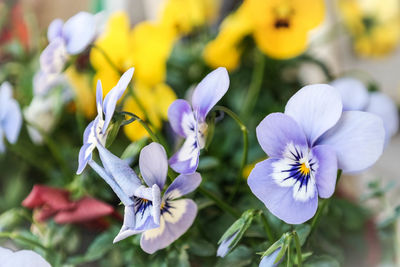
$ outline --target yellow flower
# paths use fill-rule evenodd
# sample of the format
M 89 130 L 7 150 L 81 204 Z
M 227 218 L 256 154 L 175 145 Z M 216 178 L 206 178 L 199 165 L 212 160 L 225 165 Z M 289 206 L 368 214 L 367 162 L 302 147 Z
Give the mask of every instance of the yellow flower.
M 85 115 L 89 119 L 94 117 L 96 112 L 95 105 L 95 96 L 93 91 L 90 85 L 91 85 L 89 77 L 86 75 L 78 72 L 75 67 L 71 66 L 71 67 L 67 68 L 64 74 L 66 75 L 67 79 L 72 86 L 71 86 L 75 94 L 75 98 L 76 108 Z
M 399 2 L 396 0 L 341 0 L 339 3 L 339 9 L 343 18 L 345 25 L 348 29 L 354 40 L 354 49 L 359 55 L 369 57 L 380 57 L 385 55 L 394 50 L 400 39 L 400 9 Z
M 221 64 L 217 64 L 218 58 L 227 61 L 226 56 L 227 52 L 220 47 L 225 46 L 240 53 L 237 48 L 242 38 L 246 35 L 251 34 L 260 50 L 264 53 L 271 57 L 279 59 L 285 59 L 294 57 L 302 53 L 306 50 L 308 42 L 308 32 L 319 25 L 322 21 L 324 17 L 325 8 L 323 0 L 245 0 L 243 3 L 232 15 L 227 17 L 221 26 L 220 33 L 214 41 L 221 43 L 218 45 L 212 42 L 205 50 L 205 59 L 211 66 L 221 65 L 233 69 L 237 60 L 232 60 L 229 65 Z M 240 29 L 233 37 L 229 37 L 229 32 L 233 32 L 236 26 Z M 216 59 L 211 59 L 214 54 L 219 54 Z M 237 59 L 237 53 L 233 56 Z M 207 50 L 210 49 L 215 51 Z

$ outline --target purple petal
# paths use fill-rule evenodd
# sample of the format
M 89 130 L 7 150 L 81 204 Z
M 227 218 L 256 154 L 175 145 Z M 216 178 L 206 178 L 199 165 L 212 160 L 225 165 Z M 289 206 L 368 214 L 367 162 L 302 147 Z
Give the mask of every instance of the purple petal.
M 132 78 L 134 70 L 134 68 L 130 68 L 123 74 L 117 84 L 106 96 L 104 100 L 103 107 L 103 108 L 105 115 L 105 121 L 102 132 L 104 134 L 106 131 L 109 124 L 114 113 L 117 102 L 122 96 Z
M 272 214 L 289 224 L 300 224 L 305 222 L 314 216 L 318 205 L 318 194 L 315 193 L 313 197 L 306 201 L 296 201 L 293 197 L 293 187 L 287 187 L 279 186 L 274 180 L 272 176 L 274 170 L 272 166 L 273 163 L 278 161 L 278 159 L 267 159 L 257 164 L 250 174 L 248 180 L 248 185 L 255 196 L 261 200 Z
M 21 111 L 19 105 L 17 101 L 13 99 L 9 99 L 8 101 L 7 108 L 8 109 L 3 119 L 2 126 L 6 137 L 11 144 L 15 144 L 17 140 L 21 129 L 22 123 L 22 116 Z
M 165 193 L 164 198 L 175 199 L 187 194 L 188 194 L 195 190 L 200 184 L 202 180 L 201 176 L 199 173 L 195 172 L 195 173 L 187 175 L 182 174 L 177 177 L 171 184 L 167 189 Z
M 125 206 L 128 206 L 133 205 L 133 201 L 121 188 L 117 183 L 105 169 L 100 166 L 95 162 L 91 159 L 88 163 L 97 174 L 111 187 L 114 192 Z
M 95 36 L 96 30 L 95 20 L 94 15 L 86 12 L 80 12 L 75 15 L 65 22 L 63 29 L 63 36 L 66 41 L 66 48 L 69 54 L 73 55 L 81 53 L 93 40 Z
M 312 145 L 316 140 L 321 135 L 336 124 L 340 117 L 342 112 L 342 104 L 339 92 L 331 86 L 323 84 L 317 84 L 304 87 L 291 97 L 285 108 L 285 114 L 291 116 L 300 126 L 304 132 L 310 145 Z
M 170 245 L 172 243 L 185 233 L 192 224 L 196 216 L 197 212 L 197 206 L 192 200 L 188 199 L 182 199 L 178 200 L 170 201 L 169 205 L 171 205 L 170 212 L 164 212 L 161 218 L 159 227 L 151 230 L 145 231 L 142 235 L 140 244 L 142 249 L 147 253 L 151 254 Z
M 89 161 L 92 157 L 92 152 L 95 147 L 93 144 L 87 143 L 82 146 L 79 152 L 78 164 L 78 168 L 76 174 L 81 174 Z
M 208 113 L 215 105 L 226 93 L 229 87 L 229 76 L 227 71 L 224 67 L 220 67 L 210 73 L 198 84 L 193 93 L 192 98 L 192 102 L 193 110 L 197 113 L 195 114 L 199 116 L 196 118 L 200 121 L 204 121 Z
M 87 144 L 89 141 L 89 139 L 94 137 L 94 128 L 97 117 L 95 120 L 91 121 L 85 129 L 83 137 L 83 144 Z
M 223 241 L 219 246 L 217 250 L 217 256 L 221 257 L 225 257 L 227 254 L 229 250 L 229 246 L 230 246 L 232 241 L 235 239 L 239 232 L 240 231 L 237 231 L 231 236 Z
M 100 80 L 98 80 L 96 88 L 96 103 L 98 114 L 102 119 L 103 117 L 103 96 L 102 85 Z
M 370 100 L 368 106 L 366 107 L 366 111 L 377 115 L 383 120 L 383 124 L 385 129 L 385 145 L 389 142 L 391 137 L 398 131 L 399 125 L 399 117 L 397 108 L 393 100 L 389 97 L 382 93 L 378 92 L 374 92 L 370 94 Z
M 97 147 L 102 162 L 105 169 L 112 177 L 126 194 L 131 197 L 133 196 L 135 192 L 141 185 L 141 183 L 135 172 L 132 170 L 126 161 L 122 160 L 110 152 L 100 144 L 98 142 L 96 146 Z
M 268 155 L 270 157 L 281 157 L 283 154 L 288 143 L 296 144 L 302 146 L 307 146 L 307 140 L 302 130 L 295 120 L 288 116 L 282 113 L 272 113 L 264 118 L 256 128 L 257 137 L 258 141 L 262 148 Z
M 261 261 L 259 265 L 259 267 L 275 267 L 279 265 L 280 263 L 281 262 L 275 263 L 275 262 L 278 255 L 281 250 L 281 248 L 279 248 L 277 249 L 269 255 L 268 256 L 264 256 Z
M 382 153 L 385 135 L 382 119 L 375 115 L 370 113 L 359 111 L 345 111 L 342 115 L 338 123 L 321 137 L 317 142 L 319 144 L 323 144 L 330 145 L 336 152 L 338 163 L 338 167 L 343 170 L 344 173 L 350 173 L 359 172 L 369 167 L 375 163 Z
M 356 79 L 347 77 L 345 78 L 341 78 L 334 80 L 331 84 L 331 86 L 335 87 L 339 92 L 341 96 L 344 111 L 355 110 L 364 110 L 368 103 L 369 99 L 369 95 L 367 89 L 362 82 Z
M 178 99 L 173 102 L 170 106 L 168 110 L 168 118 L 171 126 L 175 133 L 183 137 L 186 137 L 192 134 L 195 134 L 196 123 L 197 123 L 195 119 L 191 108 L 188 102 L 182 99 Z
M 29 250 L 22 250 L 14 252 L 10 250 L 6 249 L 0 247 L 0 252 L 1 266 L 10 266 L 21 267 L 25 266 L 42 267 L 51 267 L 51 265 L 40 255 L 33 251 Z
M 40 56 L 40 66 L 42 70 L 46 73 L 51 73 L 56 74 L 61 73 L 69 57 L 67 53 L 64 40 L 61 38 L 57 38 L 50 42 L 49 44 L 42 52 Z
M 335 190 L 337 171 L 338 171 L 336 153 L 332 147 L 324 145 L 320 145 L 314 147 L 311 152 L 317 159 L 318 166 L 316 172 L 315 177 L 319 196 L 322 198 L 327 198 L 331 197 Z
M 0 121 L 4 117 L 6 113 L 7 113 L 9 100 L 12 99 L 12 87 L 10 83 L 8 82 L 3 82 L 0 87 Z
M 157 143 L 153 142 L 146 146 L 141 150 L 139 160 L 139 165 L 141 174 L 147 185 L 151 187 L 155 184 L 161 189 L 164 187 L 165 182 L 168 170 L 168 161 L 166 153 L 164 147 Z
M 62 37 L 62 31 L 64 23 L 61 19 L 54 19 L 50 24 L 48 28 L 47 35 L 48 41 L 50 42 L 54 40 L 54 39 L 58 37 Z
M 175 171 L 182 174 L 191 174 L 195 172 L 198 166 L 200 150 L 198 143 L 195 137 L 189 136 L 185 141 L 181 149 L 172 156 L 169 161 L 170 167 Z

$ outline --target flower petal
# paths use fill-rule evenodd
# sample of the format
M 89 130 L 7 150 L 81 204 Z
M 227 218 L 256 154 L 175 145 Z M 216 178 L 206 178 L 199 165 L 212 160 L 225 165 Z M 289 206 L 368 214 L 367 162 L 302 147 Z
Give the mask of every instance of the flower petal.
M 339 169 L 342 169 L 344 173 L 350 173 L 359 172 L 373 165 L 381 155 L 383 150 L 385 134 L 382 119 L 375 115 L 370 113 L 359 111 L 345 111 L 342 115 L 338 123 L 321 137 L 316 143 L 330 145 L 336 152 Z
M 78 168 L 76 172 L 78 175 L 82 173 L 85 168 L 87 164 L 92 158 L 92 152 L 95 147 L 93 144 L 87 143 L 82 146 L 79 152 L 78 163 Z
M 66 41 L 66 47 L 69 54 L 73 55 L 81 53 L 93 40 L 95 36 L 96 30 L 95 20 L 94 15 L 86 12 L 80 12 L 66 21 L 63 28 L 63 37 Z
M 257 137 L 258 141 L 262 148 L 268 155 L 270 157 L 282 157 L 283 154 L 287 145 L 287 144 L 291 143 L 302 146 L 307 146 L 307 140 L 305 136 L 303 131 L 294 119 L 287 115 L 282 113 L 272 113 L 265 117 L 256 128 Z
M 102 119 L 103 115 L 103 96 L 102 85 L 100 80 L 98 80 L 96 88 L 96 103 L 98 114 L 99 115 L 100 115 Z
M 170 185 L 167 189 L 164 196 L 165 199 L 175 199 L 187 194 L 188 194 L 195 190 L 200 184 L 202 180 L 201 176 L 199 173 L 195 172 L 195 173 L 187 175 L 182 174 L 177 177 Z
M 336 89 L 328 85 L 322 84 L 316 84 L 304 87 L 291 97 L 285 108 L 285 114 L 291 116 L 300 126 L 303 130 L 306 136 L 310 146 L 315 142 L 318 137 L 336 124 L 340 117 L 342 112 L 342 104 L 340 94 Z
M 21 112 L 20 107 L 17 101 L 13 99 L 9 99 L 8 101 L 7 108 L 8 109 L 6 113 L 2 124 L 3 130 L 8 141 L 13 144 L 17 141 L 21 129 L 22 123 L 22 116 Z
M 311 152 L 317 159 L 318 168 L 316 171 L 315 177 L 319 196 L 322 198 L 327 198 L 331 197 L 334 192 L 336 184 L 336 180 L 337 172 L 338 171 L 336 153 L 332 147 L 325 145 L 314 146 Z
M 343 105 L 343 110 L 347 111 L 352 110 L 364 110 L 368 103 L 369 99 L 368 91 L 364 84 L 360 81 L 354 78 L 344 77 L 345 78 L 340 78 L 333 81 L 330 85 L 336 88 L 340 93 Z
M 57 38 L 50 42 L 49 44 L 42 52 L 40 56 L 40 66 L 42 70 L 46 73 L 58 74 L 61 73 L 67 61 L 69 56 L 67 53 L 64 40 L 61 38 Z
M 189 136 L 185 141 L 181 149 L 172 156 L 169 161 L 170 167 L 175 171 L 182 174 L 191 174 L 195 172 L 198 166 L 200 150 L 197 140 L 194 136 Z
M 59 19 L 54 19 L 50 24 L 48 28 L 47 35 L 48 41 L 50 42 L 56 38 L 58 37 L 62 37 L 62 31 L 64 23 L 63 20 Z
M 140 244 L 143 250 L 148 253 L 151 254 L 170 245 L 172 243 L 185 233 L 192 224 L 196 216 L 197 212 L 197 206 L 193 200 L 187 199 L 182 199 L 178 200 L 170 201 L 170 205 L 171 207 L 170 212 L 164 212 L 160 220 L 160 227 L 146 231 L 142 235 Z
M 272 163 L 279 161 L 276 159 L 267 159 L 257 164 L 250 174 L 248 180 L 248 184 L 251 190 L 265 205 L 272 214 L 289 224 L 301 224 L 313 217 L 317 209 L 318 203 L 318 194 L 316 194 L 307 201 L 295 201 L 293 197 L 293 187 L 283 187 L 278 185 L 274 180 L 271 175 L 273 171 Z
M 383 124 L 385 129 L 385 145 L 389 142 L 391 137 L 398 131 L 399 125 L 399 118 L 398 111 L 396 105 L 392 99 L 384 94 L 379 92 L 370 93 L 370 100 L 368 106 L 366 107 L 366 111 L 377 115 L 383 120 Z
M 168 170 L 168 161 L 166 153 L 164 147 L 157 143 L 153 142 L 146 146 L 141 150 L 139 160 L 139 165 L 141 174 L 147 185 L 151 187 L 155 184 L 161 189 L 163 189 L 165 182 Z
M 170 106 L 168 110 L 168 118 L 171 126 L 175 133 L 183 137 L 186 137 L 192 134 L 195 134 L 196 123 L 197 123 L 195 119 L 191 108 L 188 102 L 182 99 L 178 99 L 173 102 Z
M 229 76 L 227 71 L 224 67 L 220 67 L 210 73 L 198 84 L 193 93 L 192 98 L 192 103 L 193 109 L 198 116 L 197 119 L 200 121 L 204 121 L 208 113 L 215 105 L 226 93 L 229 87 Z
M 219 246 L 217 250 L 217 256 L 221 257 L 225 257 L 227 254 L 229 250 L 229 246 L 230 246 L 232 241 L 235 239 L 239 232 L 240 231 L 237 231 L 231 236 L 223 241 Z
M 105 121 L 102 132 L 104 134 L 106 131 L 109 124 L 114 113 L 117 102 L 122 96 L 126 89 L 133 76 L 134 68 L 130 68 L 123 74 L 117 84 L 106 96 L 104 100 L 103 107 L 103 108 L 105 115 Z
M 259 265 L 259 267 L 277 267 L 280 263 L 282 260 L 277 263 L 275 263 L 276 259 L 278 255 L 281 250 L 281 248 L 279 248 L 277 249 L 269 255 L 268 256 L 264 256 L 261 261 Z
M 97 146 L 101 160 L 105 169 L 112 177 L 116 181 L 119 186 L 129 197 L 133 196 L 135 191 L 141 186 L 141 183 L 135 172 L 132 170 L 128 163 L 114 155 L 105 148 L 100 144 L 98 142 Z
M 22 266 L 45 267 L 51 267 L 51 265 L 40 255 L 33 251 L 29 250 L 22 250 L 14 252 L 8 251 L 2 248 L 0 251 L 1 266 L 13 266 L 18 267 Z M 6 254 L 6 257 L 2 257 L 5 256 Z

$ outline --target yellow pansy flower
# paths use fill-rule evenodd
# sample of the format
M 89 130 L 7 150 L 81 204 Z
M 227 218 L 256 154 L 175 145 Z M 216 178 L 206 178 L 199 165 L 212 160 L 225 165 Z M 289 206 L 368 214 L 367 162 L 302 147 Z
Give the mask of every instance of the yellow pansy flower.
M 351 34 L 354 40 L 354 49 L 359 55 L 369 57 L 380 57 L 385 55 L 394 50 L 400 40 L 400 3 L 396 0 L 341 0 L 339 3 L 339 9 L 343 18 L 345 25 Z
M 225 53 L 224 49 L 221 49 L 222 46 L 229 47 L 231 51 L 236 49 L 235 59 L 237 57 L 238 49 L 238 44 L 245 35 L 251 34 L 260 50 L 268 56 L 279 59 L 286 59 L 294 57 L 302 53 L 306 50 L 308 42 L 308 32 L 319 25 L 323 21 L 325 9 L 324 0 L 245 0 L 243 3 L 232 15 L 227 17 L 221 27 L 219 34 L 216 39 L 207 46 L 204 55 L 206 61 L 212 66 L 221 65 L 231 69 L 236 67 L 239 62 L 233 59 L 230 65 L 220 64 L 216 64 L 217 59 L 213 59 L 211 55 L 218 55 L 217 57 L 226 61 L 225 56 L 217 52 Z M 233 37 L 229 37 L 229 33 L 235 29 L 235 25 L 239 26 L 239 32 Z M 218 42 L 218 45 L 213 42 Z

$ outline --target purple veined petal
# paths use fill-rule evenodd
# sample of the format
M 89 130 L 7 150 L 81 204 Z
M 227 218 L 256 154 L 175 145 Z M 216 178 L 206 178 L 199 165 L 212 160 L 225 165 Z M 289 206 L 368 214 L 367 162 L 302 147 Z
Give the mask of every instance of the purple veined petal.
M 181 149 L 172 156 L 169 161 L 170 167 L 175 171 L 182 174 L 191 174 L 195 172 L 198 166 L 199 160 L 200 149 L 197 141 L 194 136 L 189 136 L 185 141 Z
M 117 183 L 105 169 L 98 165 L 95 161 L 91 160 L 88 163 L 95 172 L 111 187 L 114 192 L 125 206 L 129 206 L 134 204 L 133 200 L 125 193 Z
M 42 52 L 40 56 L 40 66 L 42 70 L 46 73 L 50 73 L 55 74 L 61 73 L 67 61 L 69 56 L 67 52 L 64 40 L 61 38 L 57 38 L 50 42 L 49 44 Z
M 168 161 L 167 156 L 164 147 L 157 143 L 153 142 L 146 146 L 141 150 L 139 158 L 139 165 L 142 176 L 147 185 L 151 187 L 155 184 L 161 189 L 163 189 L 165 182 L 168 170 Z
M 383 150 L 385 135 L 382 119 L 371 113 L 359 111 L 345 111 L 342 115 L 338 123 L 321 137 L 317 142 L 317 144 L 321 144 L 330 145 L 336 152 L 338 163 L 338 168 L 343 170 L 344 173 L 353 173 L 362 171 L 373 165 L 381 155 Z
M 152 207 L 151 215 L 155 224 L 158 225 L 160 224 L 160 217 L 161 197 L 161 193 L 160 189 L 157 184 L 153 184 L 151 188 L 143 186 L 139 187 L 135 192 L 136 197 L 151 201 Z
M 289 224 L 301 224 L 313 217 L 317 209 L 318 203 L 318 194 L 315 192 L 313 197 L 306 201 L 296 201 L 293 196 L 293 186 L 284 187 L 277 184 L 274 180 L 272 176 L 274 169 L 271 165 L 279 160 L 270 158 L 257 164 L 250 174 L 248 180 L 248 185 L 255 196 L 261 200 L 272 214 Z
M 96 28 L 94 15 L 86 12 L 80 12 L 73 16 L 65 22 L 62 33 L 64 38 L 66 42 L 66 48 L 69 54 L 73 55 L 81 53 L 94 39 L 96 31 Z
M 141 241 L 140 240 L 141 247 L 146 253 L 152 254 L 158 250 L 162 249 L 168 246 L 176 240 L 186 232 L 193 223 L 197 213 L 197 206 L 194 201 L 188 199 L 172 200 L 168 204 L 170 212 L 163 212 L 160 221 L 160 227 L 146 231 L 142 234 Z
M 54 40 L 55 38 L 62 37 L 62 31 L 64 24 L 63 20 L 59 19 L 54 19 L 50 24 L 48 28 L 47 35 L 48 41 L 50 42 Z
M 367 89 L 364 84 L 360 81 L 354 78 L 344 77 L 345 78 L 340 78 L 333 81 L 330 85 L 337 89 L 341 96 L 344 111 L 355 110 L 364 110 L 369 102 L 369 95 Z
M 151 229 L 158 228 L 160 225 L 160 208 L 159 204 L 156 208 L 153 205 L 152 201 L 146 199 L 138 198 L 134 198 L 135 212 L 135 227 L 133 230 L 141 232 L 142 231 L 150 230 Z M 155 210 L 156 209 L 157 209 L 157 213 L 159 213 L 155 215 L 159 218 L 154 218 Z
M 257 139 L 263 150 L 267 153 L 269 157 L 282 157 L 285 150 L 287 144 L 291 142 L 297 145 L 303 146 L 307 146 L 307 140 L 302 129 L 301 128 L 294 119 L 287 115 L 282 113 L 272 113 L 265 117 L 256 128 Z
M 8 141 L 12 144 L 16 143 L 17 140 L 21 129 L 22 123 L 22 114 L 19 105 L 17 101 L 13 99 L 9 99 L 8 106 L 7 104 L 7 109 L 8 109 L 3 120 L 2 124 L 3 130 Z
M 102 132 L 104 134 L 106 131 L 109 124 L 114 113 L 117 102 L 122 96 L 132 78 L 134 70 L 134 68 L 131 68 L 125 72 L 121 77 L 117 84 L 106 96 L 103 103 L 103 110 L 105 114 L 105 121 Z
M 268 256 L 264 256 L 261 261 L 259 265 L 259 267 L 277 267 L 280 263 L 282 260 L 277 263 L 275 263 L 276 259 L 278 255 L 281 250 L 281 248 L 279 248 L 277 249 L 269 255 Z
M 195 190 L 200 184 L 202 180 L 201 176 L 199 173 L 195 172 L 196 173 L 186 175 L 184 174 L 179 175 L 170 185 L 167 189 L 164 195 L 165 200 L 166 199 L 175 199 L 187 194 L 188 194 Z
M 0 254 L 1 264 L 0 266 L 10 266 L 21 267 L 25 266 L 40 267 L 51 267 L 51 265 L 40 255 L 33 251 L 29 250 L 22 250 L 14 252 L 8 249 L 1 247 L 0 248 Z
M 385 145 L 387 145 L 393 135 L 398 131 L 399 125 L 399 117 L 397 108 L 393 100 L 388 96 L 382 93 L 378 92 L 371 92 L 370 95 L 370 100 L 368 106 L 366 107 L 366 111 L 377 115 L 383 120 L 383 124 L 385 129 Z
M 222 257 L 222 258 L 226 256 L 229 250 L 229 247 L 234 239 L 235 239 L 239 232 L 240 231 L 237 231 L 231 236 L 222 242 L 219 246 L 217 250 L 217 256 Z
M 83 144 L 85 144 L 89 143 L 90 139 L 94 137 L 94 128 L 95 122 L 97 118 L 95 120 L 91 121 L 85 129 L 83 137 Z M 90 136 L 92 135 L 93 137 Z
M 170 106 L 168 110 L 168 118 L 171 126 L 175 133 L 176 133 L 182 137 L 187 137 L 187 136 L 195 134 L 196 123 L 197 123 L 194 117 L 191 106 L 186 100 L 178 99 L 173 102 Z
M 122 226 L 120 231 L 116 237 L 114 238 L 113 243 L 119 242 L 120 241 L 126 238 L 138 233 L 138 232 L 134 230 L 136 220 L 134 204 L 129 206 L 125 206 L 124 213 L 124 217 L 123 226 Z
M 334 87 L 324 84 L 307 85 L 301 89 L 294 95 L 290 98 L 285 108 L 285 114 L 291 116 L 300 126 L 303 130 L 307 138 L 309 144 L 311 147 L 317 139 L 321 135 L 336 124 L 340 117 L 342 112 L 342 105 L 340 93 Z
M 98 80 L 96 88 L 96 103 L 98 114 L 102 119 L 103 117 L 103 96 L 102 85 L 100 80 Z
M 198 84 L 193 93 L 192 98 L 192 103 L 193 109 L 198 117 L 197 118 L 200 122 L 204 121 L 208 113 L 225 94 L 229 87 L 229 76 L 227 71 L 224 67 L 220 67 L 210 73 Z
M 122 190 L 130 197 L 132 197 L 137 189 L 141 186 L 141 183 L 135 172 L 131 169 L 128 163 L 114 155 L 105 148 L 101 144 L 97 143 L 96 146 L 99 152 L 100 157 L 104 167 L 108 174 L 110 174 Z
M 78 168 L 76 174 L 78 175 L 82 173 L 85 168 L 87 164 L 92 158 L 92 152 L 96 145 L 88 143 L 82 146 L 79 152 L 78 163 Z
M 318 193 L 321 198 L 327 198 L 331 197 L 334 192 L 336 184 L 337 170 L 338 172 L 336 153 L 334 149 L 329 146 L 325 145 L 319 145 L 312 148 L 311 152 L 314 157 L 316 157 L 318 164 L 315 177 L 317 186 Z

